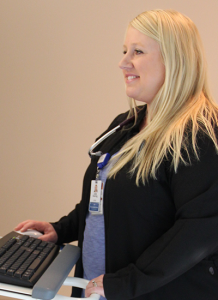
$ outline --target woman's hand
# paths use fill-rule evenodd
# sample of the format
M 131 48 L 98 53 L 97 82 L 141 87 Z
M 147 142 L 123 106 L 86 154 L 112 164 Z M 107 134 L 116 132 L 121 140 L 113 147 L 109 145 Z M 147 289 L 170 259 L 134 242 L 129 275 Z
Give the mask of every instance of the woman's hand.
M 103 279 L 104 275 L 100 275 L 100 276 L 91 280 L 88 284 L 85 291 L 85 297 L 89 297 L 91 294 L 95 293 L 100 295 L 104 297 L 105 297 L 103 285 Z
M 42 241 L 46 241 L 56 243 L 58 239 L 57 233 L 56 232 L 51 224 L 47 222 L 44 222 L 32 220 L 27 220 L 23 222 L 22 222 L 15 227 L 15 230 L 18 231 L 24 232 L 30 229 L 36 230 L 42 233 L 43 235 L 38 238 L 42 240 Z

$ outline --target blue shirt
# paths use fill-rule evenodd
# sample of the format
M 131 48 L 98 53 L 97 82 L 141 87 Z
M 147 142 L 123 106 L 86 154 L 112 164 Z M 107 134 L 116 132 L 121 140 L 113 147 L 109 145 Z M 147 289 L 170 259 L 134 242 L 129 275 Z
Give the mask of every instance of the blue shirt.
M 88 212 L 86 219 L 86 224 L 84 234 L 83 248 L 82 255 L 83 267 L 84 273 L 83 278 L 90 280 L 103 274 L 105 274 L 105 234 L 104 215 L 93 215 Z M 98 179 L 104 182 L 104 186 L 106 181 L 107 177 L 109 171 L 112 166 L 113 165 L 109 162 L 104 168 L 100 170 Z M 83 289 L 82 297 L 84 298 L 85 292 Z M 101 296 L 99 300 L 107 299 Z

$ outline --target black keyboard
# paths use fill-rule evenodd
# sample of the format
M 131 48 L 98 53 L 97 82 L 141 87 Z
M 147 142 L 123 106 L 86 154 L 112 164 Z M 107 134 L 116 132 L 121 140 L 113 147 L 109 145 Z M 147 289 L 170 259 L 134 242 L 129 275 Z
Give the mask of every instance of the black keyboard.
M 34 285 L 45 271 L 57 255 L 59 251 L 59 247 L 53 243 L 40 241 L 41 240 L 14 232 L 9 233 L 0 239 L 0 282 L 5 283 L 26 287 L 33 287 Z

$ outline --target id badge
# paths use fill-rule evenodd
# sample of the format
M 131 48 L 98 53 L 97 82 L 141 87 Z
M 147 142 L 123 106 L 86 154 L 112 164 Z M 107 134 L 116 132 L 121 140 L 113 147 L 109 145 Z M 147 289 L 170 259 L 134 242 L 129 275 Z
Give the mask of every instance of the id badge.
M 89 204 L 89 212 L 93 214 L 102 214 L 103 212 L 103 185 L 104 183 L 100 180 L 92 180 L 91 183 L 90 201 Z

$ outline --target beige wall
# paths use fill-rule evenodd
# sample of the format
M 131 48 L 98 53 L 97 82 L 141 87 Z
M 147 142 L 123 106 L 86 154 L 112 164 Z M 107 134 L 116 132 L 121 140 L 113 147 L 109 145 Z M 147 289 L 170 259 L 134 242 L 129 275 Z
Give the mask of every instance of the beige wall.
M 217 83 L 218 55 L 217 22 L 218 0 L 185 0 L 181 1 L 167 0 L 112 0 L 0 0 L 0 162 L 0 236 L 12 230 L 17 223 L 27 218 L 54 221 L 71 210 L 80 199 L 83 174 L 89 161 L 87 152 L 95 137 L 103 131 L 117 114 L 128 109 L 121 72 L 116 65 L 122 56 L 122 45 L 124 33 L 129 20 L 142 11 L 154 8 L 173 8 L 189 16 L 197 24 L 206 48 L 212 91 L 218 101 L 218 87 Z

